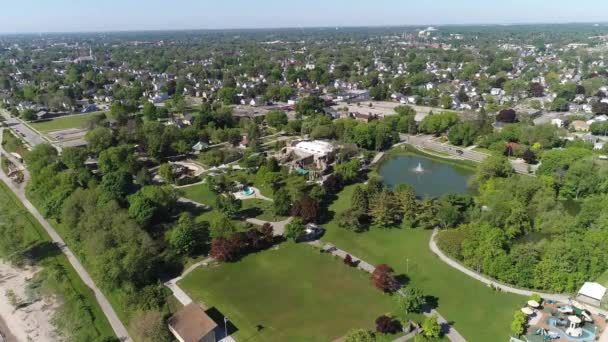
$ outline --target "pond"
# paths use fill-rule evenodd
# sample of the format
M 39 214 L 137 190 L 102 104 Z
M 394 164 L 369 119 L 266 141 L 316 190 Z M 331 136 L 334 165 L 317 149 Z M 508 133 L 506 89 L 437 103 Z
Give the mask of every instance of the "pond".
M 462 167 L 452 164 L 421 156 L 413 155 L 396 155 L 383 162 L 379 169 L 379 173 L 383 180 L 384 184 L 391 188 L 401 184 L 408 184 L 413 187 L 418 197 L 438 197 L 447 193 L 466 193 L 468 190 L 468 180 L 475 172 L 471 169 L 466 167 Z

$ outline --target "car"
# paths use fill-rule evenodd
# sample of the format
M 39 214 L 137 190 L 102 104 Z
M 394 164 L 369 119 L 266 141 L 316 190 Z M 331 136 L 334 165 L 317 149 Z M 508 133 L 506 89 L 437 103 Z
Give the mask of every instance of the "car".
M 320 226 L 313 223 L 310 223 L 306 225 L 306 226 L 304 234 L 297 238 L 295 242 L 308 242 L 317 240 L 323 236 L 325 232 L 325 229 Z
M 456 149 L 456 153 L 459 155 L 463 155 L 464 152 L 462 150 L 458 149 L 457 151 Z

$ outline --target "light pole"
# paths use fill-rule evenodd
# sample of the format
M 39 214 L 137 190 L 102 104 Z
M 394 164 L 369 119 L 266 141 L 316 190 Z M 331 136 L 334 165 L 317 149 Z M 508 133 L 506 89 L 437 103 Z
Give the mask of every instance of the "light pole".
M 225 338 L 229 337 L 228 336 L 227 331 L 227 323 L 229 320 L 225 315 L 224 319 L 225 335 L 224 339 Z

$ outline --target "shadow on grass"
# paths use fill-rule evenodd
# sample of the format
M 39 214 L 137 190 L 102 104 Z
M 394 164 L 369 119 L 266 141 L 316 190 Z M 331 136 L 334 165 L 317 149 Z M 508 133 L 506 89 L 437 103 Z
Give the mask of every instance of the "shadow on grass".
M 410 282 L 410 278 L 405 274 L 398 274 L 400 275 L 396 275 L 395 278 L 399 283 L 400 284 L 404 287 L 406 287 Z
M 216 340 L 220 340 L 227 336 L 226 335 L 231 335 L 235 333 L 239 330 L 232 322 L 229 317 L 227 317 L 220 311 L 216 307 L 212 307 L 206 310 L 206 314 L 217 324 L 217 328 L 215 330 Z M 229 320 L 225 321 L 226 317 Z
M 36 264 L 45 260 L 45 259 L 55 257 L 61 254 L 61 249 L 55 243 L 48 241 L 44 241 L 42 242 L 38 242 L 31 245 L 23 252 L 23 256 L 27 259 Z
M 256 207 L 252 207 L 250 208 L 244 209 L 239 212 L 239 216 L 243 217 L 244 218 L 254 218 L 258 216 L 263 214 L 264 212 L 265 211 L 260 208 Z

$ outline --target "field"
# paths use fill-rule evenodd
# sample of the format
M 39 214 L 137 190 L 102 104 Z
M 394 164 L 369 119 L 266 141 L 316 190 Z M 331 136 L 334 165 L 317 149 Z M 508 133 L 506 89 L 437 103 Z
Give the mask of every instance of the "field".
M 338 227 L 334 221 L 322 225 L 328 229 L 323 239 L 373 264 L 387 263 L 396 270 L 397 274 L 407 274 L 412 285 L 422 289 L 426 294 L 437 298 L 438 310 L 447 320 L 453 322 L 455 328 L 469 341 L 499 341 L 508 339 L 510 325 L 514 311 L 524 303 L 526 298 L 516 295 L 497 292 L 463 274 L 444 263 L 429 250 L 428 244 L 432 231 L 404 227 L 400 229 L 375 229 L 362 233 L 354 233 Z M 331 212 L 338 213 L 349 207 L 354 185 L 346 188 L 339 194 L 338 198 L 330 207 Z
M 89 120 L 90 120 L 95 116 L 100 114 L 104 112 L 95 112 L 95 113 L 72 115 L 70 116 L 61 117 L 46 121 L 34 123 L 30 124 L 32 127 L 40 132 L 45 133 L 75 128 L 78 129 L 85 128 Z
M 64 300 L 64 304 L 69 314 L 63 314 L 58 318 L 59 324 L 70 326 L 76 339 L 80 338 L 91 339 L 101 339 L 102 337 L 115 336 L 111 327 L 97 303 L 93 293 L 82 281 L 69 263 L 66 257 L 52 244 L 46 232 L 39 224 L 26 210 L 4 183 L 0 181 L 0 207 L 6 208 L 12 213 L 16 213 L 16 227 L 23 227 L 26 241 L 36 246 L 30 252 L 39 265 L 45 268 L 52 268 L 56 273 L 52 279 L 47 279 L 51 292 Z
M 308 245 L 284 243 L 276 250 L 268 250 L 248 256 L 238 262 L 198 269 L 181 281 L 180 285 L 197 301 L 203 303 L 209 308 L 214 307 L 233 322 L 237 329 L 234 337 L 240 341 L 330 341 L 342 336 L 353 328 L 373 328 L 374 320 L 380 315 L 396 311 L 395 300 L 372 287 L 368 273 L 348 267 L 341 260 L 320 252 Z M 257 325 L 264 327 L 259 332 Z M 420 320 L 419 316 L 411 317 Z
M 10 153 L 14 152 L 18 154 L 22 157 L 24 157 L 27 155 L 28 151 L 22 141 L 14 136 L 12 133 L 7 130 L 6 129 L 2 135 L 2 144 L 5 150 Z

